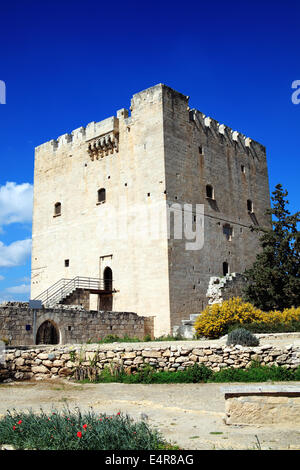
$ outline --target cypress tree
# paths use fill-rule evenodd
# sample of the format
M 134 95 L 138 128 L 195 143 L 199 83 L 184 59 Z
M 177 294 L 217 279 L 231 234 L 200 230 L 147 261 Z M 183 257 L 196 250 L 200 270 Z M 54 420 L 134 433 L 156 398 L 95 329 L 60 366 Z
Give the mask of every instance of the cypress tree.
M 300 258 L 299 254 L 300 236 L 298 229 L 298 225 L 300 220 L 300 212 L 291 215 L 287 207 L 289 203 L 287 199 L 288 192 L 282 188 L 282 184 L 278 184 L 272 194 L 272 208 L 266 211 L 266 215 L 271 216 L 273 226 L 269 229 L 251 227 L 252 230 L 261 232 L 260 240 L 261 250 L 257 255 L 256 260 L 250 269 L 245 271 L 245 275 L 247 283 L 244 293 L 245 300 L 249 301 L 259 308 L 265 311 L 269 311 L 275 309 L 282 310 L 293 306 L 296 307 L 300 305 Z

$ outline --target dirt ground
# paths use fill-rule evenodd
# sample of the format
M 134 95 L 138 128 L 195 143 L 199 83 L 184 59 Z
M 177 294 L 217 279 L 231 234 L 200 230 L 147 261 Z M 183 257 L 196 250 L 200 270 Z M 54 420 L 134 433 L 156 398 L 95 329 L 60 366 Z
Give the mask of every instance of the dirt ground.
M 91 407 L 97 412 L 116 413 L 120 411 L 128 414 L 135 419 L 141 419 L 141 413 L 147 414 L 150 425 L 159 429 L 167 440 L 178 444 L 182 449 L 191 450 L 202 450 L 225 449 L 235 450 L 268 449 L 300 449 L 300 431 L 291 423 L 289 427 L 264 426 L 233 426 L 225 425 L 223 421 L 225 408 L 224 396 L 221 390 L 223 384 L 156 384 L 146 385 L 142 384 L 134 385 L 113 383 L 109 384 L 79 384 L 64 380 L 52 382 L 23 382 L 3 384 L 0 387 L 0 415 L 5 413 L 7 409 L 26 410 L 30 408 L 37 411 L 41 408 L 45 410 L 60 409 L 67 404 L 71 409 L 77 406 L 81 409 L 87 409 Z
M 238 426 L 226 425 L 223 420 L 225 413 L 225 404 L 224 393 L 220 390 L 227 384 L 154 384 L 148 385 L 140 384 L 136 385 L 128 384 L 80 384 L 67 380 L 35 382 L 13 382 L 0 385 L 0 416 L 13 409 L 22 410 L 32 409 L 37 411 L 41 408 L 48 411 L 52 408 L 60 409 L 67 405 L 72 409 L 77 405 L 81 409 L 87 409 L 91 407 L 97 412 L 104 412 L 110 414 L 121 412 L 129 414 L 133 419 L 141 419 L 142 413 L 147 415 L 148 423 L 159 430 L 168 441 L 178 444 L 182 449 L 191 450 L 211 450 L 215 449 L 242 450 L 258 449 L 267 450 L 300 450 L 300 429 L 291 423 L 287 426 Z M 299 343 L 299 335 L 286 337 L 282 336 L 276 340 L 278 346 Z M 261 344 L 271 343 L 270 338 L 261 338 Z M 300 386 L 300 381 L 292 384 Z

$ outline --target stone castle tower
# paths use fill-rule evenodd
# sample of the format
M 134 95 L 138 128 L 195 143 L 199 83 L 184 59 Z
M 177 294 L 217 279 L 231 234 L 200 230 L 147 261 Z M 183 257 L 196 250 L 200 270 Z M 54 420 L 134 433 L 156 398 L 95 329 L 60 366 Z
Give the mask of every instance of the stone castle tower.
M 78 302 L 78 296 L 88 293 L 87 308 L 94 310 L 132 311 L 140 315 L 155 317 L 155 336 L 167 333 L 192 313 L 199 313 L 207 303 L 206 293 L 211 277 L 224 275 L 230 272 L 243 272 L 252 263 L 259 248 L 258 235 L 249 229 L 250 225 L 266 226 L 271 222 L 264 214 L 270 206 L 266 153 L 262 145 L 189 107 L 187 97 L 161 83 L 132 96 L 130 114 L 125 108 L 117 111 L 116 116 L 81 127 L 37 147 L 35 155 L 33 231 L 31 298 L 38 298 L 45 291 L 43 299 L 48 298 L 65 303 Z M 189 224 L 195 234 L 199 227 L 203 238 L 201 243 L 193 245 L 191 237 L 184 236 Z M 73 291 L 64 291 L 64 286 L 76 278 Z

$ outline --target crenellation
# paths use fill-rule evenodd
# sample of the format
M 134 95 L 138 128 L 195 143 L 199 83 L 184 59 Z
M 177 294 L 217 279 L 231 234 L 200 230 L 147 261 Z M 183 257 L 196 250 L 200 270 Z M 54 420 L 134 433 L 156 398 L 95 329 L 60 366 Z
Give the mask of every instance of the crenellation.
M 72 135 L 67 133 L 62 135 L 57 138 L 58 146 L 58 148 L 62 148 L 60 147 L 67 145 L 72 142 Z
M 129 115 L 129 111 L 127 109 L 123 108 L 119 110 L 118 110 L 116 114 L 118 119 L 121 120 L 121 119 L 125 120 Z
M 88 123 L 86 127 L 82 126 L 74 130 L 70 133 L 66 133 L 60 136 L 56 139 L 53 139 L 40 145 L 35 148 L 36 152 L 42 152 L 55 151 L 59 149 L 68 145 L 70 146 L 80 144 L 81 142 L 85 142 L 89 141 L 98 137 L 105 136 L 106 134 L 111 135 L 112 132 L 116 136 L 119 131 L 119 119 L 115 117 L 110 117 L 102 121 L 97 122 L 93 121 Z
M 85 141 L 86 135 L 86 131 L 85 127 L 82 126 L 72 131 L 71 133 L 73 140 L 74 143 L 79 143 L 83 141 Z
M 235 143 L 243 143 L 245 147 L 250 148 L 253 143 L 258 144 L 261 149 L 266 149 L 261 144 L 246 136 L 238 131 L 232 129 L 224 124 L 221 124 L 216 120 L 206 115 L 195 109 L 191 109 L 190 112 L 190 120 L 195 122 L 196 118 L 202 126 L 204 130 L 208 128 L 215 131 L 216 136 L 219 134 L 226 138 L 231 144 Z

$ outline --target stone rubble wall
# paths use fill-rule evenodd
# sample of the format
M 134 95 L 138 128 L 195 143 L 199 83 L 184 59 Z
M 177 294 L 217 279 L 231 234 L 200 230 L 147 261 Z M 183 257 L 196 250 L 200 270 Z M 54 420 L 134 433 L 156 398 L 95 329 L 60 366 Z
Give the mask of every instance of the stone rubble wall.
M 244 289 L 246 285 L 246 280 L 243 274 L 239 273 L 232 273 L 222 277 L 211 277 L 209 283 L 206 295 L 208 299 L 208 304 L 211 305 L 215 303 L 221 303 L 225 300 L 229 300 L 230 298 L 235 297 L 241 296 Z
M 153 366 L 156 370 L 173 371 L 182 370 L 196 363 L 205 365 L 215 371 L 230 367 L 239 368 L 248 368 L 252 361 L 257 361 L 264 365 L 273 365 L 284 366 L 288 368 L 297 368 L 300 364 L 300 346 L 292 345 L 280 348 L 270 345 L 263 345 L 258 347 L 226 346 L 220 346 L 208 345 L 204 347 L 197 347 L 197 344 L 177 345 L 173 343 L 152 346 L 145 343 L 137 343 L 133 345 L 115 343 L 102 345 L 93 344 L 83 345 L 45 346 L 30 348 L 21 348 L 9 349 L 5 351 L 5 365 L 0 366 L 0 382 L 7 379 L 20 380 L 34 379 L 39 380 L 71 376 L 76 365 L 96 367 L 100 370 L 109 365 L 123 366 L 126 371 L 130 373 L 138 370 L 146 364 Z

